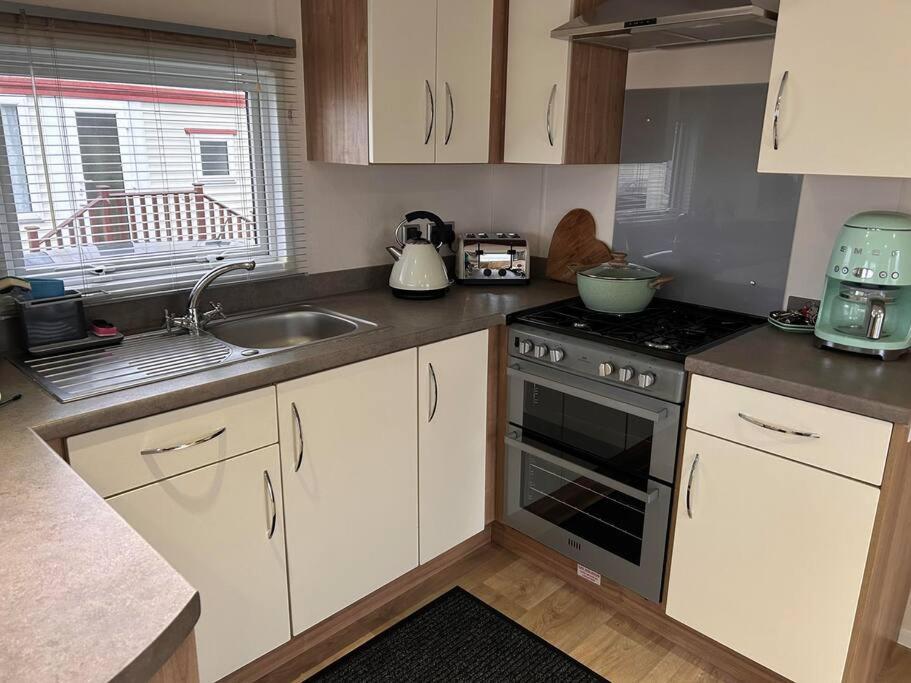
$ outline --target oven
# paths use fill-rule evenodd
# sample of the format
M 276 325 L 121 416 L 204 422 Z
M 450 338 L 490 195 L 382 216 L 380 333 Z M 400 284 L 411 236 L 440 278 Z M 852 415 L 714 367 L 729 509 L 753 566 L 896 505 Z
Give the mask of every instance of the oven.
M 680 405 L 512 354 L 508 366 L 508 423 L 505 442 L 506 466 L 505 523 L 596 572 L 656 602 L 661 600 L 680 421 Z

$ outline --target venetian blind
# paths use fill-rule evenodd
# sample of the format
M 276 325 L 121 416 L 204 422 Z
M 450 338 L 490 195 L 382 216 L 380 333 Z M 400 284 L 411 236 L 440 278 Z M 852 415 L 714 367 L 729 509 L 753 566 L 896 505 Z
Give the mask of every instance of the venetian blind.
M 260 44 L 256 41 L 173 35 L 141 28 L 104 26 L 21 14 L 0 14 L 0 250 L 8 275 L 63 278 L 68 288 L 104 297 L 125 297 L 188 287 L 206 271 L 221 263 L 253 259 L 257 269 L 235 277 L 264 277 L 303 272 L 307 263 L 300 188 L 303 141 L 298 125 L 298 76 L 292 49 Z

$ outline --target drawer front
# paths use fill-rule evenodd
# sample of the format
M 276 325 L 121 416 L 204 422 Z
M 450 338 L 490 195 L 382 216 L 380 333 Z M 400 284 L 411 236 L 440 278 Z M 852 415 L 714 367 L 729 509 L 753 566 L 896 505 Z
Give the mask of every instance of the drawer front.
M 691 379 L 687 424 L 690 428 L 879 486 L 881 482 L 892 429 L 890 423 L 823 406 L 701 376 L 695 374 Z
M 269 387 L 262 389 L 177 410 L 71 437 L 66 442 L 71 465 L 101 496 L 106 497 L 278 442 L 275 388 Z

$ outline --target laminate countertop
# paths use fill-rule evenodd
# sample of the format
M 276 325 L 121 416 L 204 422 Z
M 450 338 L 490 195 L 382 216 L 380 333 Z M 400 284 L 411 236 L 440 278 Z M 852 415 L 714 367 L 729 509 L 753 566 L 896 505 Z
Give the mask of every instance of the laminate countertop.
M 198 593 L 103 501 L 45 442 L 171 410 L 504 323 L 507 314 L 575 296 L 575 287 L 541 280 L 524 287 L 455 287 L 444 299 L 418 302 L 395 299 L 386 289 L 347 294 L 307 301 L 379 324 L 375 330 L 98 397 L 61 404 L 8 362 L 0 362 L 0 388 L 5 396 L 22 393 L 23 399 L 0 408 L 0 645 L 0 671 L 4 680 L 145 680 L 158 670 L 188 635 L 199 617 Z
M 911 354 L 899 360 L 887 362 L 855 354 L 815 348 L 812 335 L 782 332 L 766 325 L 728 341 L 686 360 L 686 369 L 694 373 L 899 424 L 911 424 Z

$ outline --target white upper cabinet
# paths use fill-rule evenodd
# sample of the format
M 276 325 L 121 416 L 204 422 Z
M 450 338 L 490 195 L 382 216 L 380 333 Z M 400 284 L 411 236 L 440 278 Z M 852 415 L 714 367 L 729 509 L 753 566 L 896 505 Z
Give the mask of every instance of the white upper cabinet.
M 486 163 L 490 157 L 491 86 L 494 0 L 438 0 L 436 34 L 436 117 L 435 134 L 437 163 Z
M 908 28 L 911 24 L 911 3 L 892 0 L 870 0 L 860 3 L 850 0 L 781 0 L 758 171 L 767 172 L 894 177 L 911 177 L 911 135 L 909 131 L 911 50 L 908 46 Z M 777 136 L 775 120 L 778 111 Z
M 551 164 L 618 164 L 626 81 L 627 51 L 552 38 L 550 32 L 595 3 L 591 0 L 510 0 L 507 53 L 504 162 Z
M 437 7 L 435 2 L 424 0 L 368 0 L 369 106 L 370 163 L 435 163 L 435 146 L 434 130 L 439 128 L 434 102 L 438 97 L 436 82 Z
M 282 455 L 292 629 L 298 634 L 400 576 L 418 565 L 418 514 L 416 384 L 417 349 L 411 349 L 279 384 L 278 389 L 279 432 Z
M 290 637 L 279 448 L 275 445 L 216 463 L 107 499 L 112 507 L 200 592 L 201 615 L 195 629 L 201 682 L 206 683 L 217 680 L 287 641 Z M 136 619 L 144 618 L 140 609 Z
M 483 331 L 419 347 L 418 382 L 420 529 L 420 560 L 423 564 L 483 530 L 485 523 L 486 439 L 488 354 L 488 331 Z
M 505 162 L 559 164 L 563 162 L 564 129 L 569 69 L 570 41 L 551 39 L 550 31 L 570 20 L 573 7 L 573 0 L 511 0 L 509 16 L 505 139 L 504 158 Z
M 870 543 L 879 494 L 876 487 L 689 429 L 687 433 L 666 603 L 667 615 L 797 683 L 838 682 L 842 679 Z
M 411 163 L 484 163 L 502 160 L 503 92 L 507 0 L 302 0 L 302 48 L 304 67 L 308 158 L 313 161 L 360 164 Z

